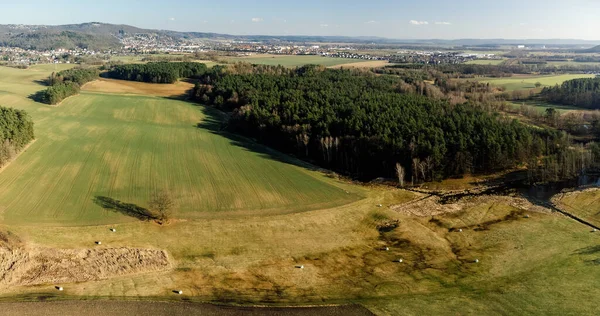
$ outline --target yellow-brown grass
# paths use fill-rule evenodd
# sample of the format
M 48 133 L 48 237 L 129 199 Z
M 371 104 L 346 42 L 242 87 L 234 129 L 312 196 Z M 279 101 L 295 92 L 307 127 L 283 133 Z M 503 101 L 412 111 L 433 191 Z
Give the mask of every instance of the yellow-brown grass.
M 175 97 L 184 95 L 194 87 L 193 83 L 183 81 L 179 81 L 173 84 L 155 84 L 139 82 L 119 80 L 101 78 L 101 79 L 85 84 L 81 89 L 85 91 L 107 93 L 123 94 L 146 95 L 169 97 Z

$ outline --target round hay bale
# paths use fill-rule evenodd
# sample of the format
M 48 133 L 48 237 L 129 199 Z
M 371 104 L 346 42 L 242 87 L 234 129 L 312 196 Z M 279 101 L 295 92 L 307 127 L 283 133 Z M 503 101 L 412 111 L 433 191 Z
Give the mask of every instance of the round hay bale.
M 97 241 L 95 242 L 97 245 L 101 245 L 102 244 L 101 241 Z
M 474 262 L 475 263 L 479 263 L 479 259 L 475 259 Z

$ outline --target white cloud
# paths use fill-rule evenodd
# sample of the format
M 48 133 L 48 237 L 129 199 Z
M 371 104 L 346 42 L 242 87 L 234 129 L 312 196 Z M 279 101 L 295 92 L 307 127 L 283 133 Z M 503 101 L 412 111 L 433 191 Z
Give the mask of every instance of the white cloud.
M 436 25 L 452 25 L 452 23 L 448 22 L 435 22 Z
M 373 20 L 366 22 L 364 23 L 366 24 L 378 24 L 378 22 Z
M 174 17 L 170 17 L 169 20 L 171 21 L 175 21 L 176 19 Z
M 263 22 L 263 18 L 252 18 L 251 21 L 255 23 Z
M 427 25 L 430 23 L 427 21 L 422 21 L 413 20 L 409 21 L 410 24 L 415 25 Z
M 320 27 L 329 27 L 329 25 L 327 24 L 320 24 Z
M 529 23 L 523 23 L 525 22 L 521 23 L 520 22 L 520 26 L 524 26 L 528 24 Z

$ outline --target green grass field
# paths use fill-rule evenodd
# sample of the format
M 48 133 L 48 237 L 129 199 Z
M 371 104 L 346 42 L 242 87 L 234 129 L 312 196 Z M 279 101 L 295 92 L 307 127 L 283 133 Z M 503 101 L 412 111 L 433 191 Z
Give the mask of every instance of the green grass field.
M 160 54 L 154 55 L 138 55 L 116 56 L 111 56 L 111 61 L 115 61 L 132 64 L 136 64 L 147 63 L 144 59 L 150 57 L 155 58 L 159 58 L 167 60 L 173 60 L 178 59 L 182 57 L 182 55 Z M 192 60 L 195 62 L 203 63 L 210 67 L 218 64 L 212 61 L 206 60 Z
M 556 61 L 558 62 L 551 61 L 553 62 L 548 62 L 548 65 L 559 66 L 600 66 L 600 62 L 585 62 L 565 61 Z
M 296 67 L 308 64 L 315 64 L 322 65 L 327 67 L 345 64 L 364 62 L 364 60 L 357 59 L 337 58 L 330 58 L 311 55 L 312 56 L 288 55 L 255 55 L 257 56 L 233 58 L 235 57 L 226 58 L 226 60 L 234 62 L 240 61 L 254 64 L 277 65 L 282 65 L 286 67 Z
M 287 212 L 332 206 L 356 200 L 356 196 L 347 194 L 342 188 L 334 185 L 323 176 L 294 165 L 291 159 L 240 138 L 230 138 L 213 133 L 208 128 L 218 120 L 218 116 L 206 108 L 184 102 L 156 97 L 107 95 L 84 92 L 63 102 L 60 107 L 52 108 L 31 102 L 22 98 L 40 88 L 34 84 L 20 86 L 17 94 L 4 92 L 0 96 L 0 104 L 26 109 L 34 119 L 37 139 L 18 159 L 0 173 L 0 208 L 6 223 L 44 223 L 65 225 L 110 223 L 135 220 L 128 217 L 105 211 L 93 202 L 95 196 L 103 196 L 144 207 L 152 191 L 163 188 L 173 193 L 178 205 L 176 217 L 197 218 L 207 213 L 248 212 L 273 210 Z M 8 76 L 2 77 L 2 87 L 15 88 L 8 83 L 20 79 L 29 80 L 30 74 L 18 78 L 11 74 L 20 70 L 2 69 Z M 208 127 L 197 128 L 197 123 Z
M 578 74 L 570 74 L 566 75 L 538 76 L 515 76 L 508 78 L 480 78 L 477 80 L 484 83 L 488 83 L 498 86 L 504 87 L 508 91 L 521 90 L 536 89 L 535 83 L 540 82 L 543 88 L 545 86 L 553 86 L 557 84 L 561 84 L 565 81 L 580 78 L 594 78 L 594 75 Z
M 529 106 L 533 106 L 541 112 L 545 111 L 549 108 L 555 108 L 558 112 L 562 113 L 574 111 L 587 111 L 587 109 L 575 107 L 573 106 L 553 104 L 547 102 L 535 100 L 536 101 L 532 101 L 516 102 L 518 101 L 509 102 L 509 104 L 515 108 L 520 108 L 524 104 Z
M 33 102 L 26 97 L 44 87 L 36 83 L 54 70 L 53 66 L 40 66 L 25 70 L 0 68 L 0 104 L 28 110 L 34 119 L 37 140 L 13 162 L 0 171 L 0 229 L 10 231 L 30 246 L 68 249 L 136 247 L 167 250 L 173 266 L 171 270 L 155 273 L 121 276 L 90 282 L 62 284 L 66 290 L 57 292 L 54 284 L 0 289 L 0 300 L 47 299 L 137 299 L 270 305 L 361 304 L 380 315 L 479 314 L 489 315 L 528 314 L 585 315 L 597 312 L 600 249 L 600 235 L 591 233 L 589 228 L 558 214 L 529 212 L 526 219 L 522 210 L 490 200 L 444 215 L 419 217 L 387 208 L 416 198 L 412 192 L 385 187 L 364 186 L 333 180 L 291 158 L 240 138 L 214 132 L 221 114 L 198 105 L 160 97 L 83 92 L 54 108 Z M 145 206 L 152 189 L 168 188 L 177 202 L 171 225 L 142 222 L 104 209 L 92 202 L 96 195 Z M 598 194 L 576 200 L 593 216 Z M 381 226 L 397 221 L 398 227 L 382 231 Z M 173 295 L 173 289 L 182 289 L 185 295 Z M 450 228 L 463 228 L 463 233 L 450 232 Z M 294 268 L 301 263 L 305 269 Z M 402 257 L 403 263 L 393 262 Z
M 494 60 L 486 59 L 480 59 L 476 60 L 472 60 L 465 63 L 467 64 L 482 65 L 497 65 L 501 64 L 506 60 L 500 59 L 492 59 Z

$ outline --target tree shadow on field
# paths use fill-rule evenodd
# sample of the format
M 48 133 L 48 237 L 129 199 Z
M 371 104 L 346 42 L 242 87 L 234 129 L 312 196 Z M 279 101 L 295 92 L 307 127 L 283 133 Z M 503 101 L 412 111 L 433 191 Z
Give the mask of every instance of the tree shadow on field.
M 109 197 L 101 196 L 94 197 L 94 203 L 105 209 L 113 211 L 128 216 L 136 218 L 143 221 L 148 221 L 155 220 L 156 216 L 153 215 L 151 211 L 147 209 L 134 204 L 126 203 L 120 201 Z
M 307 169 L 312 170 L 327 171 L 290 155 L 285 154 L 266 145 L 259 144 L 254 140 L 232 132 L 228 131 L 227 120 L 228 118 L 226 114 L 216 109 L 205 106 L 201 106 L 201 110 L 205 117 L 201 122 L 196 125 L 197 128 L 206 130 L 213 134 L 227 138 L 232 145 L 243 148 L 254 153 L 258 153 L 261 157 L 301 167 Z
M 45 97 L 45 90 L 42 90 L 28 96 L 28 98 L 36 102 L 41 103 L 47 104 Z
M 168 96 L 163 97 L 170 100 L 188 101 L 192 100 L 192 92 L 193 94 L 195 84 L 200 80 L 196 79 L 186 79 L 184 78 L 179 81 L 184 82 L 192 85 L 189 89 L 185 90 L 182 94 L 178 95 Z
M 39 85 L 44 86 L 50 86 L 47 79 L 40 79 L 38 80 L 33 80 L 33 82 Z

